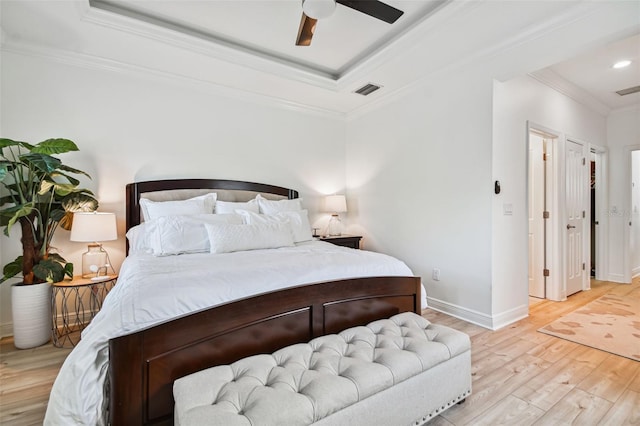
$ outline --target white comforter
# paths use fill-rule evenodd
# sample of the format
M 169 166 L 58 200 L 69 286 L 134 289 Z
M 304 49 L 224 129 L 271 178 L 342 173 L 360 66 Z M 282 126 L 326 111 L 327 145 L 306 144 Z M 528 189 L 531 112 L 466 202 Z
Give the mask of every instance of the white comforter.
M 325 242 L 311 241 L 291 247 L 220 254 L 195 254 L 161 257 L 144 254 L 130 255 L 123 263 L 117 284 L 108 295 L 100 312 L 82 334 L 82 339 L 65 361 L 53 386 L 45 419 L 45 425 L 105 425 L 104 410 L 107 403 L 103 390 L 108 374 L 108 340 L 187 313 L 251 295 L 307 283 L 357 277 L 398 275 L 409 276 L 413 274 L 403 262 L 382 254 L 339 247 Z M 422 295 L 424 308 L 426 299 L 424 289 Z

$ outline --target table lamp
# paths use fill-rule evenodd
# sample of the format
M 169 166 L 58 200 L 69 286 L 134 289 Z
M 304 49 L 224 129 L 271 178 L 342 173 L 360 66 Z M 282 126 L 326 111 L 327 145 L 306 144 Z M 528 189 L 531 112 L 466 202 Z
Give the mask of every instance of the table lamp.
M 337 236 L 341 235 L 342 227 L 341 221 L 339 217 L 339 213 L 347 211 L 346 200 L 345 195 L 330 195 L 325 198 L 325 211 L 333 213 L 327 227 L 325 234 L 331 236 Z
M 100 242 L 105 241 L 117 240 L 116 218 L 114 213 L 98 212 L 75 212 L 74 215 L 70 237 L 70 241 L 83 242 L 91 242 L 88 245 L 88 251 L 82 254 L 82 278 L 100 279 L 101 275 L 107 275 L 107 270 L 110 265 L 108 253 L 103 248 Z

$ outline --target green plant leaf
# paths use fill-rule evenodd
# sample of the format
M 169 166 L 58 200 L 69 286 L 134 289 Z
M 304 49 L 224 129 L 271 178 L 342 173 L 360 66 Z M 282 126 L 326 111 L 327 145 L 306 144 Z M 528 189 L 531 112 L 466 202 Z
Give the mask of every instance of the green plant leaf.
M 22 261 L 23 257 L 19 255 L 14 261 L 9 263 L 4 266 L 3 271 L 3 276 L 0 280 L 0 284 L 1 283 L 21 273 L 22 269 Z
M 13 204 L 14 202 L 14 201 L 13 197 L 9 195 L 9 196 L 0 197 L 0 207 L 7 204 Z M 1 211 L 0 213 L 1 215 Z
M 61 165 L 59 168 L 60 170 L 76 174 L 81 174 L 91 178 L 91 176 L 87 173 L 81 170 L 70 167 L 65 165 Z
M 55 222 L 59 222 L 60 221 L 65 217 L 66 213 L 63 209 L 55 209 L 51 211 L 50 214 L 51 219 Z
M 48 139 L 37 144 L 30 149 L 32 153 L 49 154 L 47 155 L 64 153 L 72 151 L 77 151 L 79 150 L 76 144 L 70 140 L 66 139 L 57 138 L 55 139 Z
M 31 203 L 15 206 L 5 210 L 3 213 L 9 212 L 13 211 L 13 216 L 9 220 L 4 231 L 5 235 L 9 237 L 9 232 L 11 227 L 22 217 L 27 216 L 32 213 L 33 209 L 33 204 Z
M 2 149 L 6 147 L 15 146 L 19 146 L 31 150 L 34 146 L 26 142 L 19 141 L 15 141 L 10 139 L 4 138 L 0 138 L 0 149 Z
M 24 162 L 27 166 L 35 168 L 36 170 L 47 174 L 51 173 L 60 167 L 62 163 L 61 160 L 46 154 L 36 153 L 29 153 L 19 156 L 20 160 Z
M 67 174 L 59 172 L 55 172 L 51 173 L 50 177 L 54 178 L 59 177 L 64 177 L 69 183 L 75 185 L 73 186 L 78 186 L 80 182 L 79 180 Z
M 71 230 L 73 219 L 73 212 L 91 212 L 97 210 L 98 206 L 98 201 L 93 197 L 82 192 L 76 192 L 66 197 L 62 200 L 61 205 L 65 212 L 63 217 L 58 220 L 61 227 L 66 230 Z
M 63 266 L 58 262 L 54 260 L 47 259 L 45 260 L 41 260 L 38 264 L 34 265 L 33 270 L 35 276 L 50 283 L 59 282 L 63 280 L 65 275 L 65 271 Z
M 43 195 L 49 192 L 53 188 L 57 196 L 64 197 L 75 191 L 76 185 L 72 184 L 68 184 L 58 183 L 53 181 L 43 180 L 40 187 L 39 195 Z
M 55 261 L 59 263 L 64 264 L 66 263 L 66 261 L 60 254 L 56 253 L 50 253 L 48 256 L 48 260 L 50 260 Z
M 55 182 L 52 182 L 47 180 L 43 180 L 40 185 L 40 188 L 38 193 L 39 195 L 43 195 L 47 193 L 55 186 Z
M 4 179 L 12 168 L 13 168 L 13 163 L 8 161 L 0 161 L 0 182 L 4 180 Z
M 65 275 L 70 278 L 73 278 L 74 268 L 74 267 L 73 263 L 66 263 L 64 267 Z

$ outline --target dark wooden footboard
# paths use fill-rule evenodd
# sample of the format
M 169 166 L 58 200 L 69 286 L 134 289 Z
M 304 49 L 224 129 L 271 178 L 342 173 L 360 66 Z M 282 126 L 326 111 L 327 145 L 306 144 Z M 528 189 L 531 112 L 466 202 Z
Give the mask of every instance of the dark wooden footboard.
M 227 364 L 251 355 L 273 352 L 278 349 L 295 343 L 306 342 L 320 335 L 335 333 L 347 328 L 408 311 L 420 313 L 420 279 L 416 277 L 375 277 L 352 279 L 301 286 L 251 297 L 192 314 L 110 341 L 110 419 L 112 425 L 173 424 L 173 380 L 214 365 Z

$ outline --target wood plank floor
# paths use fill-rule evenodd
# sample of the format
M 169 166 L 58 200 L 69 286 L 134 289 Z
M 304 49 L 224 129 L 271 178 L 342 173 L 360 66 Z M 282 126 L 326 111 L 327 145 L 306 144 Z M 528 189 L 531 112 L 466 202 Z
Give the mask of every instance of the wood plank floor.
M 530 317 L 497 331 L 491 331 L 435 311 L 427 310 L 422 314 L 430 320 L 463 331 L 472 337 L 472 356 L 473 392 L 464 404 L 457 405 L 431 421 L 428 426 L 453 425 L 640 425 L 640 362 L 635 361 L 536 332 L 538 328 L 609 292 L 623 295 L 640 286 L 640 279 L 636 279 L 630 286 L 592 280 L 592 290 L 572 295 L 567 302 L 553 302 L 535 299 L 530 299 Z M 51 344 L 29 350 L 15 350 L 11 337 L 0 340 L 0 425 L 38 425 L 42 423 L 51 386 L 60 367 L 70 350 L 55 348 Z

